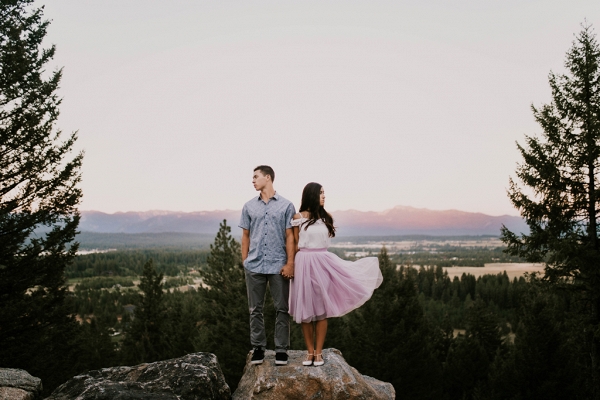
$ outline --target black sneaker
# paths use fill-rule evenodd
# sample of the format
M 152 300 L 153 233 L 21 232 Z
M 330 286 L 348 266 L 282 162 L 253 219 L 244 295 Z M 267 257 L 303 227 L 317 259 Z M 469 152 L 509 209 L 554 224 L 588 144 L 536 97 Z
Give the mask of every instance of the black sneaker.
M 275 364 L 278 365 L 287 365 L 288 363 L 288 356 L 286 352 L 278 352 L 277 351 L 275 359 L 276 358 Z
M 258 364 L 262 364 L 264 360 L 264 351 L 259 347 L 255 347 L 257 348 L 254 348 L 251 360 L 251 364 L 255 365 Z

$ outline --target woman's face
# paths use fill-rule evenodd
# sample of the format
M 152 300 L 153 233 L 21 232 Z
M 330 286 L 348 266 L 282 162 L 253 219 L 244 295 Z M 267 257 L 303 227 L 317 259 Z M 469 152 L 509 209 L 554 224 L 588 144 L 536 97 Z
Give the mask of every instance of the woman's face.
M 323 208 L 325 204 L 325 193 L 323 188 L 321 188 L 320 193 L 320 204 Z

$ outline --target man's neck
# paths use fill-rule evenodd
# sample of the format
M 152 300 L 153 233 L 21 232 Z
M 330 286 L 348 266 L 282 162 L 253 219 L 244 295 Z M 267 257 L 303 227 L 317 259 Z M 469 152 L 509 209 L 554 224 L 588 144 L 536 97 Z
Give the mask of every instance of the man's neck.
M 273 187 L 268 187 L 270 188 L 265 188 L 262 190 L 261 191 L 260 195 L 262 200 L 265 202 L 267 202 L 274 196 L 276 192 Z

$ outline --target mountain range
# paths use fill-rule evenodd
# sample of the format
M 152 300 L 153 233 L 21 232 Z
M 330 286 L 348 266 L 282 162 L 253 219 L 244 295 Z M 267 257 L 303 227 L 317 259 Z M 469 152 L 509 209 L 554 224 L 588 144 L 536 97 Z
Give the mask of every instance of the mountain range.
M 396 207 L 380 212 L 349 210 L 332 212 L 339 236 L 375 236 L 420 234 L 430 235 L 499 235 L 502 224 L 515 233 L 528 232 L 528 227 L 521 217 L 507 215 L 497 216 L 454 210 L 433 210 L 403 206 Z M 83 211 L 79 227 L 80 231 L 106 233 L 152 233 L 175 232 L 215 234 L 219 228 L 219 224 L 224 218 L 232 228 L 232 233 L 237 236 L 242 232 L 237 226 L 241 213 L 240 209 L 215 211 L 181 212 L 166 211 L 120 212 L 110 214 L 98 211 Z

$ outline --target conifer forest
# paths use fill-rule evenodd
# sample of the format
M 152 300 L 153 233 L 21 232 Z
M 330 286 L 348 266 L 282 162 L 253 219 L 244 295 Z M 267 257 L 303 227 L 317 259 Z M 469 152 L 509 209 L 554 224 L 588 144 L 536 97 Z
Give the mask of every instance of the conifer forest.
M 325 347 L 339 348 L 346 360 L 362 374 L 392 383 L 400 399 L 600 399 L 600 238 L 598 232 L 600 193 L 600 49 L 593 27 L 585 22 L 565 55 L 565 74 L 549 74 L 550 102 L 531 109 L 542 133 L 525 137 L 517 146 L 522 158 L 510 182 L 508 197 L 530 228 L 526 234 L 503 229 L 499 234 L 504 246 L 495 248 L 446 249 L 444 253 L 391 253 L 383 246 L 377 253 L 384 281 L 365 305 L 343 317 L 330 320 Z M 248 307 L 240 244 L 231 234 L 231 221 L 223 221 L 209 248 L 195 249 L 137 243 L 114 250 L 80 254 L 77 241 L 84 153 L 76 151 L 77 133 L 62 133 L 56 124 L 61 101 L 57 93 L 63 70 L 46 71 L 55 53 L 54 45 L 42 46 L 49 22 L 31 0 L 2 1 L 0 16 L 0 367 L 21 368 L 42 379 L 46 395 L 68 379 L 86 370 L 164 360 L 195 352 L 214 352 L 233 391 L 241 378 L 250 347 Z M 457 265 L 462 257 L 473 270 L 491 261 L 543 263 L 545 272 L 510 278 L 506 273 L 449 277 L 447 269 Z M 269 293 L 264 314 L 272 350 L 275 312 Z M 291 349 L 305 349 L 300 327 L 292 322 Z M 344 257 L 343 250 L 330 250 Z

